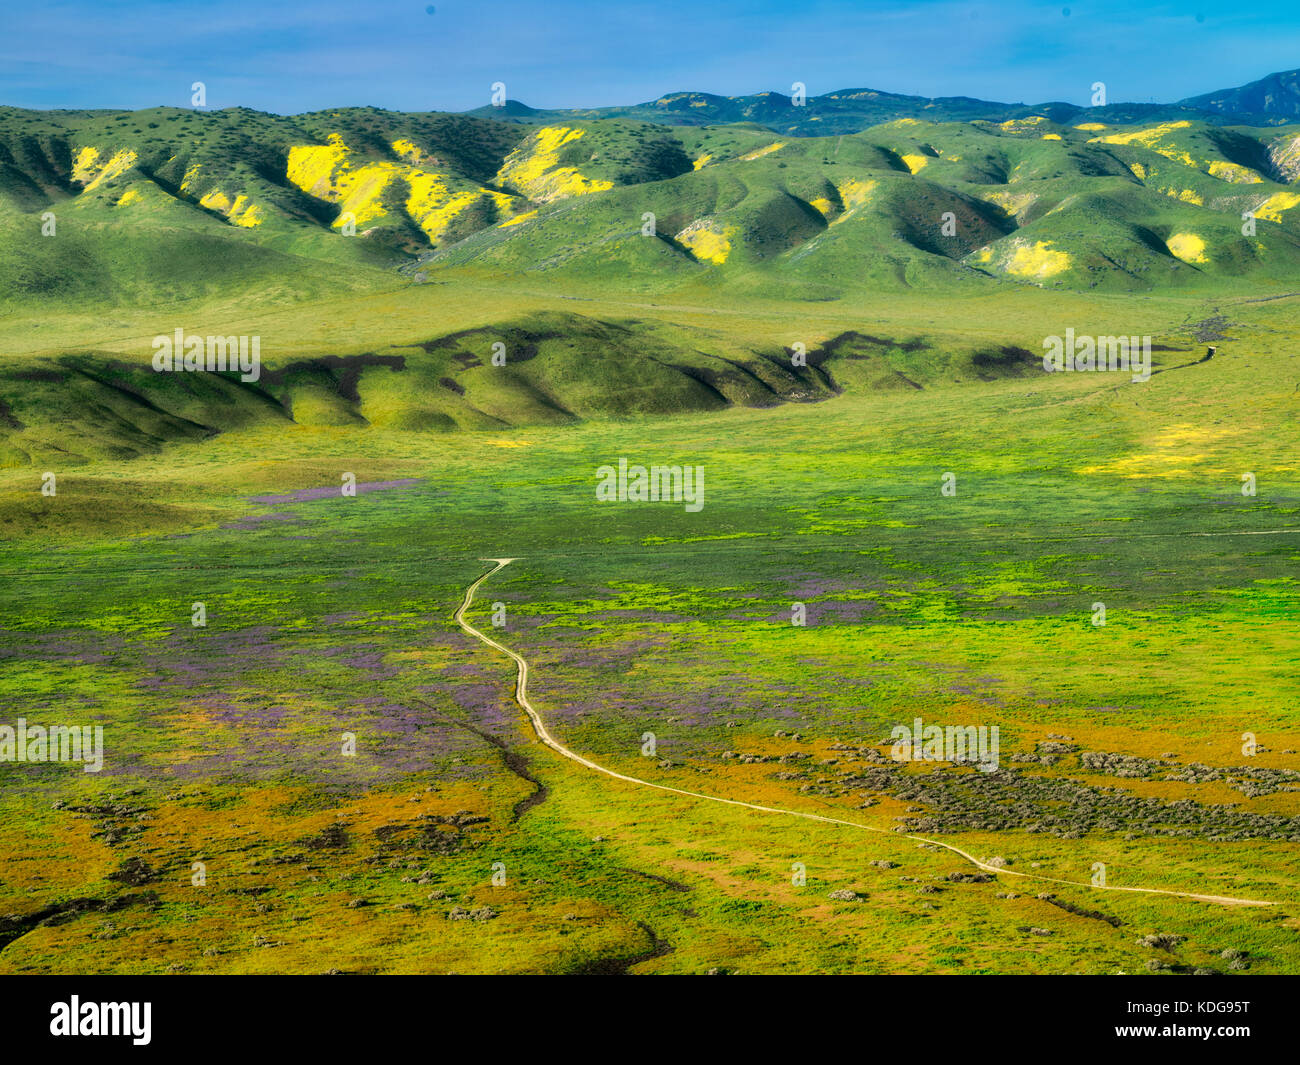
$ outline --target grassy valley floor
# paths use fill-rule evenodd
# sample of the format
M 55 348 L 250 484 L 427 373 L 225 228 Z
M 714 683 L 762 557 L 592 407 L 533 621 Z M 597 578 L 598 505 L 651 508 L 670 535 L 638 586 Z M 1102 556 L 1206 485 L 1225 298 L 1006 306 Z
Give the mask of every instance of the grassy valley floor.
M 857 310 L 769 304 L 583 304 L 580 315 L 697 327 L 741 346 L 817 345 L 848 330 L 925 339 L 931 353 L 995 342 L 1041 351 L 1041 337 L 1064 329 L 1152 333 L 1164 348 L 1148 383 L 1117 374 L 1042 374 L 943 381 L 925 351 L 844 357 L 837 384 L 814 401 L 437 433 L 297 419 L 60 461 L 55 435 L 0 475 L 0 683 L 7 722 L 102 724 L 106 759 L 99 775 L 69 765 L 0 763 L 0 972 L 987 972 L 1300 972 L 1298 610 L 1300 468 L 1293 298 L 1268 301 L 1052 295 L 1026 290 L 932 308 L 915 296 Z M 313 355 L 364 353 L 555 309 L 559 301 L 520 290 L 466 295 L 456 311 L 427 286 L 376 297 L 389 311 L 331 323 L 301 307 L 274 312 L 261 327 Z M 573 765 L 539 743 L 513 698 L 514 665 L 457 628 L 452 614 L 493 557 L 519 559 L 480 588 L 470 621 L 529 660 L 531 699 L 561 743 L 616 771 L 676 788 L 861 822 L 879 834 L 760 813 L 631 786 Z M 890 728 L 914 720 L 1000 728 L 1000 771 L 890 760 Z M 598 502 L 597 468 L 619 462 L 703 467 L 704 506 Z M 1012 871 L 1089 884 L 1102 864 L 1106 883 L 1267 900 L 1249 908 L 1019 879 Z M 937 838 L 1007 869 L 996 877 L 907 835 Z M 921 388 L 872 387 L 883 371 L 932 374 Z M 1217 322 L 1219 355 L 1200 364 L 1207 322 Z M 129 342 L 95 347 L 144 360 Z M 43 472 L 57 473 L 57 495 L 40 494 Z M 363 490 L 342 496 L 345 473 Z

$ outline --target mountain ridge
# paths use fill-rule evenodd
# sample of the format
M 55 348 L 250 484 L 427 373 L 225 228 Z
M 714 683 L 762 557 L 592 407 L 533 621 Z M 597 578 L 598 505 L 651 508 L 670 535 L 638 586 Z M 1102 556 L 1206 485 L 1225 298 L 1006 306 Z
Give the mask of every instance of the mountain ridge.
M 44 112 L 0 107 L 0 308 L 107 306 L 255 292 L 262 299 L 293 299 L 487 272 L 496 277 L 550 274 L 560 283 L 640 294 L 695 286 L 742 295 L 768 291 L 796 300 L 825 301 L 877 290 L 975 291 L 997 284 L 1131 291 L 1214 285 L 1295 284 L 1300 260 L 1300 125 L 1233 126 L 1226 115 L 1101 122 L 1102 110 L 1055 103 L 994 121 L 983 101 L 953 96 L 942 103 L 968 117 L 895 117 L 854 132 L 834 132 L 835 123 L 860 124 L 867 108 L 892 114 L 917 99 L 844 89 L 802 107 L 774 92 L 743 100 L 681 93 L 661 98 L 661 112 L 691 119 L 677 124 L 626 117 L 562 118 L 520 104 L 485 116 L 351 107 L 282 117 L 249 109 Z M 798 113 L 798 122 L 820 120 L 819 136 L 775 133 L 773 117 Z M 699 125 L 696 113 L 720 108 L 741 121 Z
M 1243 86 L 1218 90 L 1183 100 L 1181 104 L 1214 113 L 1232 114 L 1250 111 L 1294 117 L 1300 116 L 1300 69 L 1273 73 Z
M 461 112 L 468 115 L 528 123 L 547 123 L 566 120 L 622 118 L 672 125 L 694 126 L 754 122 L 786 135 L 809 136 L 857 132 L 872 125 L 907 117 L 935 121 L 1005 121 L 1041 113 L 1059 122 L 1082 120 L 1122 124 L 1198 119 L 1219 124 L 1273 126 L 1300 116 L 1300 70 L 1273 73 L 1241 87 L 1220 90 L 1167 103 L 1122 102 L 1094 107 L 1055 101 L 1032 104 L 1001 102 L 966 96 L 922 97 L 868 88 L 845 88 L 806 98 L 802 105 L 781 92 L 769 91 L 731 96 L 687 90 L 667 93 L 650 102 L 592 108 L 537 108 L 514 99 Z

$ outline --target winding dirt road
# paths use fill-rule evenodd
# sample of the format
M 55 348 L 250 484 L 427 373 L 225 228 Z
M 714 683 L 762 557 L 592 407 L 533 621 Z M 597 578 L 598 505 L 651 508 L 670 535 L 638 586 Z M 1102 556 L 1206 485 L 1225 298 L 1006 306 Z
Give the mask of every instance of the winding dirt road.
M 497 564 L 467 588 L 464 600 L 454 616 L 454 620 L 464 631 L 513 660 L 517 667 L 515 699 L 527 715 L 541 742 L 562 756 L 591 770 L 630 784 L 700 800 L 724 804 L 764 813 L 783 815 L 907 839 L 948 850 L 986 872 L 1041 882 L 1087 889 L 1169 896 L 1232 906 L 1271 906 L 1272 902 L 1151 888 L 1093 884 L 1043 876 L 986 864 L 960 848 L 944 842 L 914 835 L 894 833 L 885 829 L 802 811 L 771 807 L 689 791 L 632 777 L 604 767 L 564 746 L 549 733 L 544 722 L 527 698 L 528 663 L 521 655 L 485 635 L 465 620 L 465 614 L 473 602 L 475 593 L 482 584 L 518 558 L 481 559 Z

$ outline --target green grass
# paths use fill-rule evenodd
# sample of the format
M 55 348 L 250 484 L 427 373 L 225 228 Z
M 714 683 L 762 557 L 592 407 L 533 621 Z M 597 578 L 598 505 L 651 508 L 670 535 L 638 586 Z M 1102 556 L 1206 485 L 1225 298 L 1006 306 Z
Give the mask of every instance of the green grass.
M 535 129 L 478 118 L 351 109 L 294 117 L 158 111 L 0 115 L 0 646 L 6 719 L 103 724 L 106 772 L 0 762 L 0 971 L 31 971 L 1068 972 L 1144 972 L 1149 961 L 1227 971 L 1226 948 L 1248 951 L 1250 973 L 1297 972 L 1296 817 L 1297 534 L 1296 220 L 1288 207 L 1244 237 L 1240 214 L 1292 187 L 1271 161 L 1295 130 L 1190 126 L 1078 130 L 1056 110 L 1039 122 L 898 122 L 797 139 L 753 123 L 699 128 L 572 116 L 553 164 L 610 189 L 534 199 L 498 180 L 511 153 L 535 151 Z M 468 204 L 436 239 L 419 227 L 407 175 L 372 198 L 368 237 L 334 231 L 345 197 L 288 180 L 288 152 L 335 134 L 363 165 L 400 166 L 402 140 Z M 483 586 L 472 619 L 482 629 L 504 603 L 504 640 L 532 663 L 531 697 L 561 741 L 621 773 L 689 790 L 860 821 L 875 833 L 776 817 L 628 786 L 554 757 L 513 704 L 510 664 L 452 623 L 465 589 L 499 555 L 520 559 Z M 988 792 L 964 770 L 882 764 L 866 752 L 912 718 L 999 727 L 1005 772 Z M 1031 881 L 955 882 L 963 862 L 892 832 L 904 828 L 1043 875 L 1084 883 L 1101 861 L 1110 883 L 1270 899 L 1258 910 L 1057 886 L 1054 906 Z M 259 335 L 264 366 L 257 383 L 150 370 L 153 335 Z M 1150 334 L 1157 373 L 1144 384 L 1120 374 L 1042 374 L 1043 337 Z M 598 503 L 597 468 L 619 462 L 704 467 L 705 507 Z M 346 477 L 407 486 L 270 505 L 250 497 L 341 486 Z M 90 189 L 73 172 L 84 147 L 137 158 Z M 258 205 L 261 225 L 235 226 L 212 192 Z M 1091 753 L 1143 758 L 1141 775 L 1116 775 Z M 1015 761 L 1046 741 L 1074 744 L 1053 763 Z M 1137 944 L 1157 931 L 1188 937 L 1173 955 Z M 489 921 L 448 921 L 451 907 L 495 909 Z M 513 811 L 534 789 L 521 767 L 548 789 L 516 822 Z M 39 235 L 45 209 L 57 214 L 58 236 Z
M 943 831 L 940 838 L 1018 869 L 1084 882 L 1102 861 L 1110 883 L 1266 898 L 1276 907 L 1237 910 L 1178 900 L 1050 887 L 1062 901 L 1121 920 L 1120 927 L 1037 900 L 1033 882 L 949 883 L 962 861 L 900 838 L 785 820 L 621 785 L 561 761 L 536 743 L 511 699 L 508 662 L 458 633 L 450 616 L 487 556 L 522 556 L 481 590 L 473 623 L 487 629 L 492 602 L 506 603 L 505 641 L 533 663 L 532 698 L 562 741 L 614 769 L 692 790 L 841 816 L 885 829 L 941 813 L 939 782 L 914 769 L 922 799 L 839 781 L 852 749 L 876 744 L 898 720 L 999 725 L 1005 761 L 1057 732 L 1087 749 L 1220 767 L 1297 768 L 1295 585 L 1295 537 L 1234 535 L 1296 526 L 1288 302 L 1218 305 L 1233 323 L 1216 359 L 1134 384 L 1096 375 L 943 381 L 952 364 L 900 343 L 935 328 L 938 311 L 919 302 L 873 318 L 871 332 L 901 341 L 877 356 L 929 377 L 923 390 L 855 387 L 820 402 L 448 433 L 252 422 L 201 442 L 161 442 L 156 459 L 97 459 L 70 470 L 53 499 L 41 497 L 34 466 L 0 472 L 6 534 L 3 614 L 8 717 L 93 719 L 106 725 L 109 769 L 99 778 L 60 767 L 3 767 L 4 912 L 27 914 L 74 898 L 157 892 L 113 914 L 91 910 L 28 932 L 0 954 L 5 971 L 587 971 L 632 965 L 635 972 L 1139 972 L 1150 959 L 1224 971 L 1224 948 L 1248 950 L 1252 973 L 1296 971 L 1297 900 L 1289 872 L 1295 843 L 1250 830 L 1236 843 L 1187 834 L 1172 813 L 1072 835 L 1025 829 L 1062 808 L 1039 804 L 1012 829 Z M 1295 817 L 1293 792 L 1248 797 L 1222 783 L 1123 779 L 1091 771 L 1073 754 L 1053 766 L 1014 766 L 1027 781 L 1220 808 L 1212 834 L 1232 834 L 1235 814 Z M 618 460 L 704 465 L 705 509 L 596 503 L 595 468 Z M 1105 320 L 1119 297 L 1027 296 L 993 322 L 979 301 L 949 306 L 944 326 L 973 346 L 1053 321 Z M 776 320 L 838 336 L 841 323 L 755 303 L 750 308 L 647 311 L 743 345 L 771 335 Z M 363 482 L 417 477 L 417 487 L 264 508 L 248 496 L 339 482 L 345 471 Z M 503 765 L 500 752 L 457 721 L 489 731 L 523 755 L 549 796 L 512 825 L 511 810 L 532 788 Z M 490 816 L 462 833 L 453 853 L 423 843 L 420 813 Z M 1142 310 L 1182 339 L 1214 307 L 1169 299 Z M 130 890 L 106 877 L 133 856 L 159 871 L 157 881 Z M 402 343 L 428 293 L 413 292 L 382 331 Z M 724 752 L 811 755 L 797 764 L 740 764 Z M 1172 956 L 1136 944 L 1153 931 L 1189 937 Z M 348 824 L 343 847 L 308 846 L 336 817 Z M 452 905 L 499 912 L 487 922 L 446 920 Z M 1239 754 L 1245 730 L 1268 748 L 1250 761 Z M 338 756 L 342 732 L 358 735 L 358 758 Z M 808 604 L 809 627 L 788 624 L 792 602 Z M 191 602 L 207 603 L 208 628 L 190 626 Z M 190 886 L 193 860 L 208 863 L 208 887 Z M 847 886 L 867 900 L 836 904 L 826 893 Z M 658 736 L 658 759 L 639 755 L 644 731 Z M 1240 495 L 1243 471 L 1257 474 L 1259 495 Z M 1106 628 L 1089 624 L 1094 601 L 1107 603 Z M 957 473 L 957 496 L 939 494 L 943 472 Z M 507 885 L 490 884 L 495 861 L 506 863 Z M 793 862 L 807 867 L 806 887 L 791 884 Z M 654 958 L 649 930 L 673 949 Z

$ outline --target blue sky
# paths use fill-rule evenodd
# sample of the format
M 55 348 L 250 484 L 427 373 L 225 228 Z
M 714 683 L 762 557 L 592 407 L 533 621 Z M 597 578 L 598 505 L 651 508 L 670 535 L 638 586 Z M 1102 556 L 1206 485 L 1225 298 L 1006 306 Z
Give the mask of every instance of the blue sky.
M 858 86 L 925 95 L 968 95 L 1003 101 L 1087 103 L 1093 81 L 1106 82 L 1110 101 L 1170 101 L 1300 66 L 1300 4 L 1287 0 L 1232 4 L 1204 1 L 1137 4 L 1106 0 L 1067 3 L 843 0 L 704 0 L 621 3 L 609 0 L 448 0 L 434 4 L 404 0 L 257 0 L 153 0 L 146 2 L 59 0 L 50 3 L 7 1 L 0 42 L 0 103 L 29 107 L 127 107 L 188 104 L 193 81 L 205 82 L 209 108 L 242 105 L 283 114 L 343 105 L 371 105 L 402 110 L 462 110 L 488 103 L 492 82 L 503 81 L 510 97 L 541 107 L 579 107 L 644 102 L 669 91 L 695 90 L 734 95 L 806 84 L 809 95 Z

